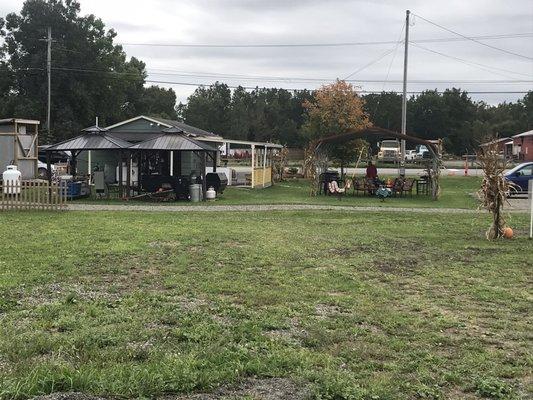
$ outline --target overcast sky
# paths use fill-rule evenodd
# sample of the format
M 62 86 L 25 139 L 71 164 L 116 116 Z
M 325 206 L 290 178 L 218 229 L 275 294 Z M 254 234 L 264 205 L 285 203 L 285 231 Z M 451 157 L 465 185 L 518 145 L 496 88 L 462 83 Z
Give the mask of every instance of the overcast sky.
M 533 0 L 449 0 L 445 1 L 421 0 L 404 1 L 396 0 L 157 0 L 134 1 L 130 0 L 80 0 L 83 14 L 93 13 L 118 32 L 117 42 L 122 43 L 127 54 L 142 59 L 147 65 L 150 81 L 210 84 L 217 80 L 233 85 L 314 89 L 329 80 L 344 78 L 366 66 L 351 77 L 362 90 L 401 90 L 403 67 L 403 46 L 392 43 L 373 45 L 322 47 L 157 47 L 132 44 L 196 44 L 219 45 L 343 43 L 384 41 L 395 42 L 402 37 L 406 8 L 426 19 L 467 36 L 526 34 L 530 36 L 481 40 L 486 44 L 533 58 Z M 533 89 L 533 75 L 533 61 L 490 48 L 471 41 L 456 41 L 421 43 L 416 40 L 459 37 L 415 16 L 410 27 L 410 40 L 416 41 L 409 49 L 409 91 L 457 86 L 470 91 L 524 91 Z M 472 97 L 492 104 L 505 100 L 515 101 L 524 94 L 473 94 Z M 185 101 L 196 87 L 176 84 L 159 84 L 175 89 L 179 101 Z M 0 15 L 21 9 L 23 0 L 1 0 Z

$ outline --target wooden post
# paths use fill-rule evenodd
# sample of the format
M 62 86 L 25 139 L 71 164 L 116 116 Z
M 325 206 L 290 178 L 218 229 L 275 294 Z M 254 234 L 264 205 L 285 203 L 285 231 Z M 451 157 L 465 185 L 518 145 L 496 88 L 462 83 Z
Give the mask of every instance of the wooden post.
M 130 199 L 131 193 L 130 189 L 131 185 L 131 170 L 132 166 L 131 159 L 131 152 L 127 151 L 126 153 L 127 159 L 126 165 L 127 169 L 126 174 L 126 198 Z
M 49 190 L 49 196 L 51 196 L 52 175 L 51 160 L 51 152 L 47 151 L 46 154 L 47 170 L 48 184 L 50 189 Z
M 213 153 L 213 172 L 216 172 L 217 164 L 217 156 L 218 152 L 216 151 L 214 152 Z
M 263 165 L 263 178 L 262 176 L 263 184 L 263 188 L 265 188 L 266 184 L 266 171 L 267 153 L 267 148 L 265 145 L 263 152 L 264 150 Z
M 207 187 L 206 178 L 206 167 L 207 161 L 206 156 L 207 158 L 207 153 L 208 152 L 205 151 L 201 152 L 202 156 L 201 158 L 202 162 L 202 169 L 201 173 L 202 181 L 202 195 L 203 201 L 206 201 L 207 197 L 206 196 Z
M 119 155 L 119 165 L 118 176 L 119 198 L 122 199 L 124 194 L 123 191 L 123 170 L 122 166 L 123 160 L 123 152 L 124 151 L 120 150 Z
M 52 177 L 51 158 L 51 152 L 47 151 L 46 154 L 47 172 L 47 179 L 50 185 L 52 182 Z
M 251 178 L 251 187 L 254 188 L 255 169 L 255 146 L 253 143 L 251 146 L 251 163 L 252 167 Z
M 79 155 L 75 152 L 72 152 L 71 163 L 71 174 L 74 180 L 76 179 L 77 171 L 77 155 Z

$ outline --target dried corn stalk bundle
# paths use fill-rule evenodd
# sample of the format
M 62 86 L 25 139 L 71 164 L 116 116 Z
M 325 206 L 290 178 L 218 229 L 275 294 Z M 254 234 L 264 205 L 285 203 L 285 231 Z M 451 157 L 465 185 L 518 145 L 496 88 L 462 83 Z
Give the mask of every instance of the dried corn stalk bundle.
M 310 190 L 310 196 L 315 196 L 319 193 L 320 176 L 322 172 L 326 171 L 328 166 L 327 157 L 323 154 L 319 150 L 320 145 L 315 141 L 311 141 L 305 150 L 303 167 L 304 177 L 310 180 L 311 185 Z
M 510 204 L 507 200 L 507 196 L 511 188 L 510 182 L 505 179 L 503 175 L 507 165 L 505 158 L 500 155 L 496 142 L 492 143 L 490 143 L 482 148 L 477 154 L 478 163 L 484 172 L 484 175 L 481 187 L 477 194 L 481 202 L 480 208 L 484 208 L 492 214 L 493 220 L 489 229 L 486 233 L 487 238 L 490 240 L 502 237 L 505 226 L 505 220 L 503 214 L 503 210 L 505 203 Z
M 288 150 L 285 146 L 273 155 L 273 175 L 276 181 L 284 181 L 284 171 L 288 164 Z

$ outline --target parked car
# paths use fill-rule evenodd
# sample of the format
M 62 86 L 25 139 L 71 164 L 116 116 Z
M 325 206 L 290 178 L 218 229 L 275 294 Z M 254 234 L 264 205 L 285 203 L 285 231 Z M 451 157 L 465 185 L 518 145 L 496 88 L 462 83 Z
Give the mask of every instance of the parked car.
M 48 179 L 48 177 L 47 164 L 43 162 L 40 160 L 38 160 L 38 177 L 41 179 Z M 52 173 L 54 172 L 56 168 L 55 167 L 52 163 L 51 165 Z
M 405 156 L 405 161 L 414 161 L 416 157 L 417 153 L 417 151 L 415 150 L 407 150 Z
M 528 184 L 529 180 L 533 179 L 533 162 L 528 162 L 520 164 L 506 173 L 504 175 L 506 179 L 516 185 L 515 187 L 511 189 L 510 195 L 524 193 L 528 193 Z

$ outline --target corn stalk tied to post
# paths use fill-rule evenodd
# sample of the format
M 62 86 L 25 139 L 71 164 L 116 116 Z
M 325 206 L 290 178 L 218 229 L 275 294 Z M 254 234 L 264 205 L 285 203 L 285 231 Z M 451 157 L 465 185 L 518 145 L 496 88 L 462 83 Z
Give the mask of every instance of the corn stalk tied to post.
M 481 186 L 477 194 L 481 202 L 480 208 L 484 208 L 492 214 L 492 223 L 486 233 L 487 239 L 492 240 L 502 237 L 506 222 L 503 214 L 503 210 L 505 203 L 510 204 L 507 199 L 507 195 L 512 188 L 513 184 L 506 180 L 503 174 L 507 166 L 506 159 L 499 154 L 497 143 L 493 141 L 489 144 L 483 147 L 477 154 L 477 161 L 483 171 L 484 175 Z
M 310 142 L 305 150 L 303 167 L 304 177 L 310 180 L 311 185 L 310 188 L 310 195 L 315 196 L 319 193 L 320 175 L 328 169 L 328 160 L 325 154 L 320 151 L 320 142 L 316 140 L 311 142 Z

